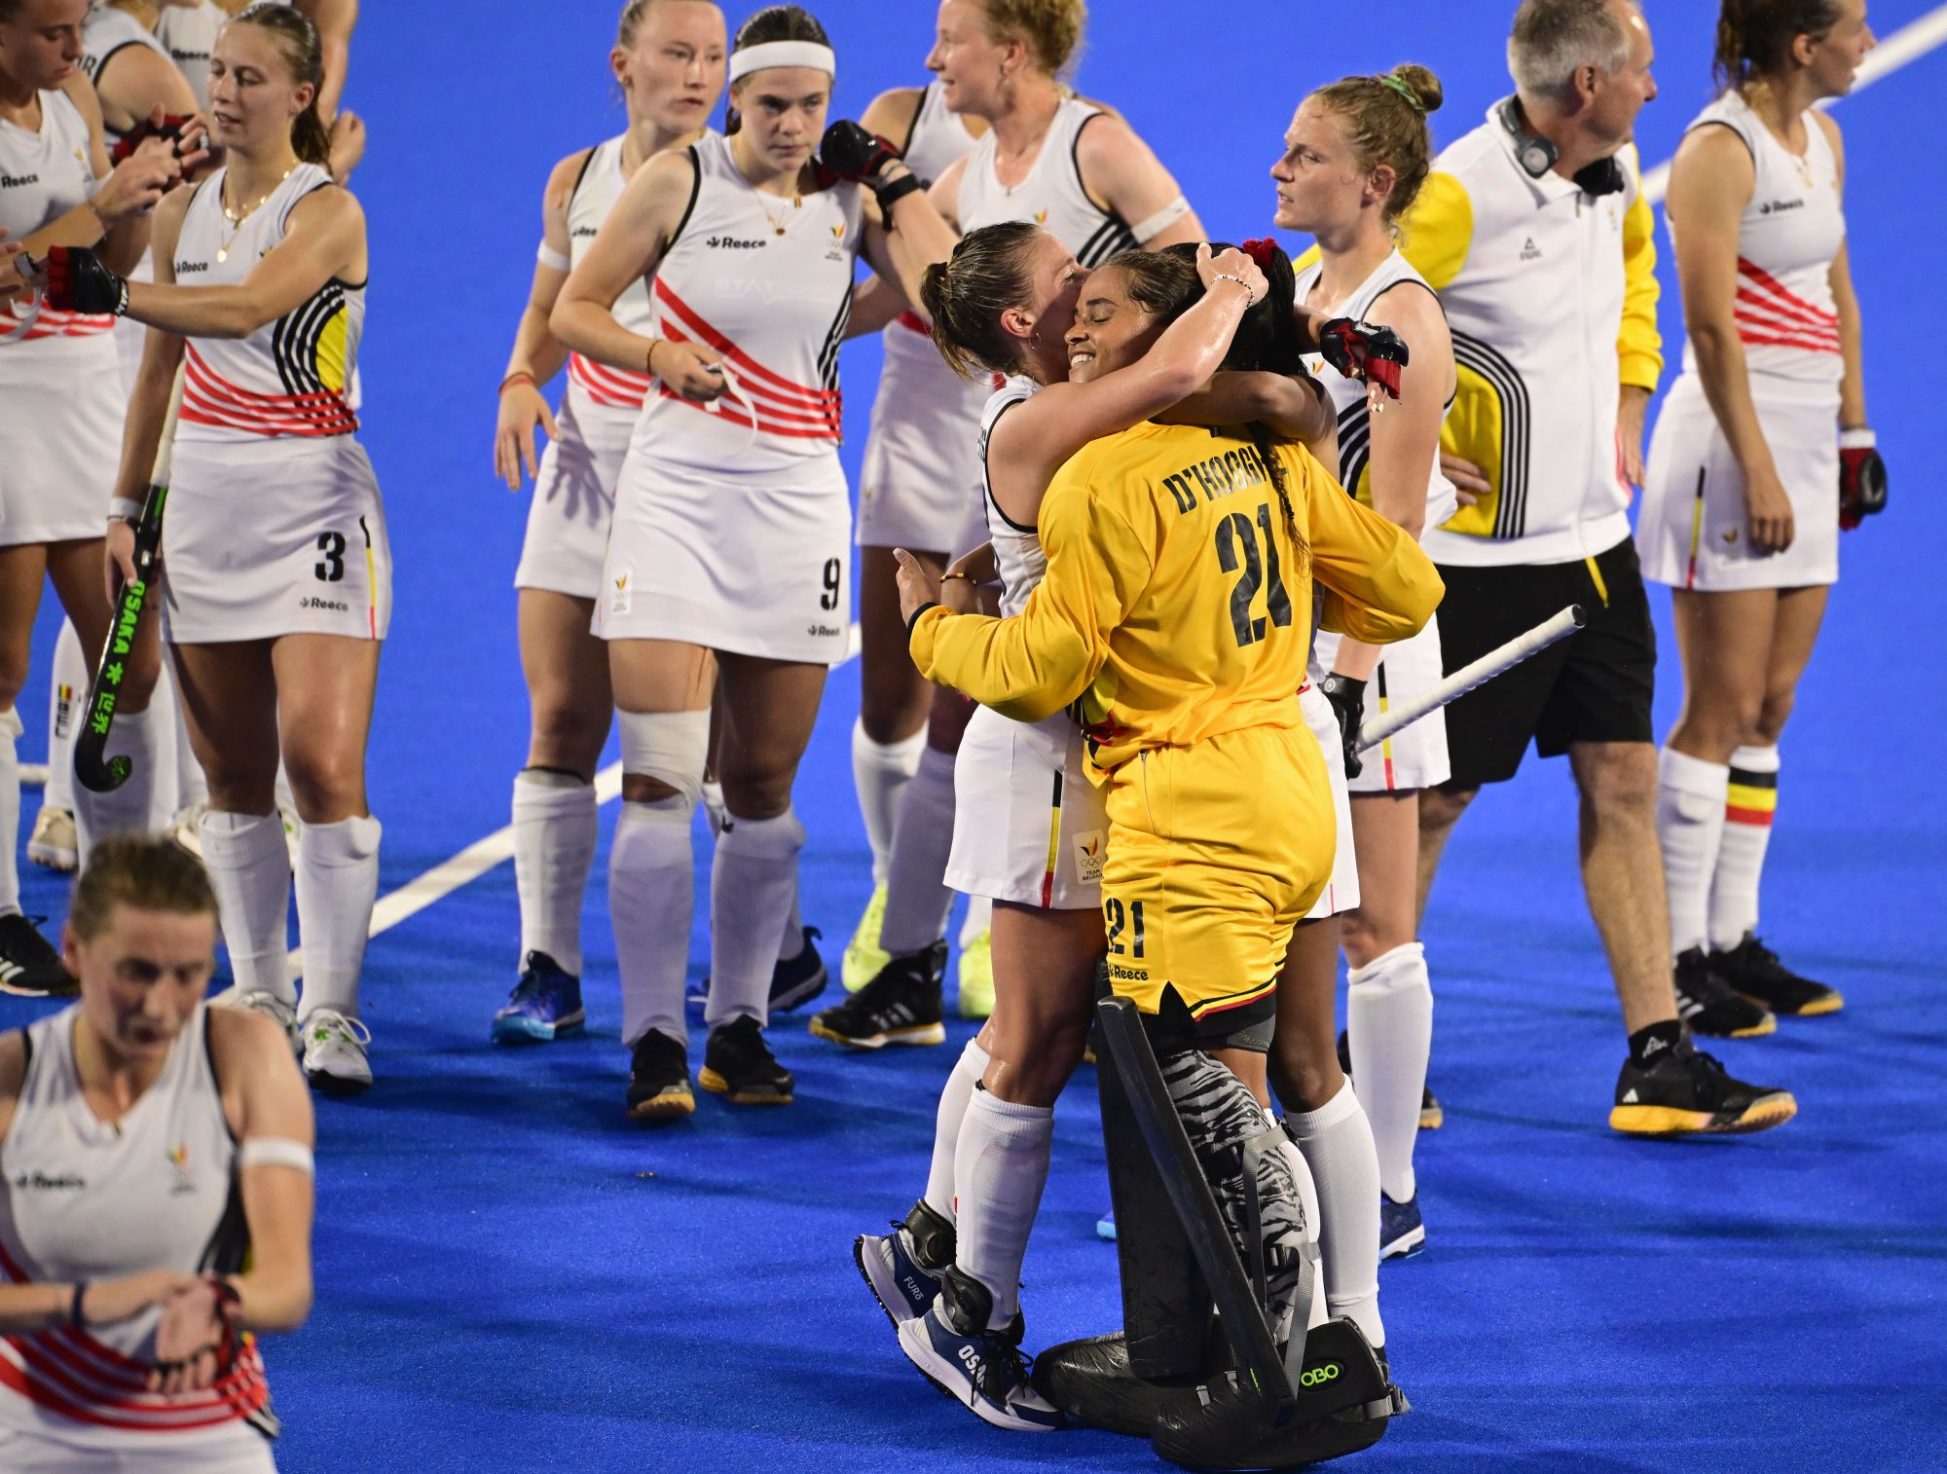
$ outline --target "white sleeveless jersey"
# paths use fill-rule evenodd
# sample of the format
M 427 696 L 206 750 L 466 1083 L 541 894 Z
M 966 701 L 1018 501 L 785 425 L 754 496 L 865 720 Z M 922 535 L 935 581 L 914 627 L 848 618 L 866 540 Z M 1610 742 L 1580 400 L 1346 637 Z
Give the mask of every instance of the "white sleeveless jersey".
M 1341 484 L 1363 504 L 1372 505 L 1369 456 L 1371 411 L 1368 386 L 1339 373 L 1321 355 L 1313 354 L 1305 366 L 1331 396 L 1336 414 Z M 1363 322 L 1377 299 L 1403 283 L 1413 283 L 1431 293 L 1432 289 L 1396 248 L 1345 300 L 1330 307 L 1325 316 Z M 1458 505 L 1456 486 L 1441 472 L 1437 455 L 1429 479 L 1426 527 L 1437 527 L 1454 513 Z M 1322 273 L 1322 263 L 1315 263 L 1297 274 L 1296 299 L 1303 304 Z M 1452 411 L 1451 397 L 1445 410 Z
M 681 399 L 664 384 L 647 400 L 632 445 L 661 463 L 691 466 L 747 484 L 818 490 L 844 484 L 836 453 L 842 426 L 837 357 L 849 314 L 853 275 L 863 233 L 859 186 L 844 181 L 803 196 L 795 207 L 791 198 L 757 193 L 737 168 L 727 138 L 712 134 L 688 150 L 698 172 L 689 210 L 658 268 L 651 293 L 655 308 L 654 337 L 710 347 L 725 365 L 726 392 L 709 407 Z
M 987 461 L 988 444 L 996 424 L 1007 411 L 1031 398 L 1040 387 L 1027 377 L 1011 377 L 990 396 L 982 412 L 977 444 L 984 512 L 1002 583 L 1001 615 L 1017 616 L 1045 574 L 1047 562 L 1036 528 L 1013 523 L 999 507 L 992 490 Z
M 209 105 L 209 80 L 211 56 L 217 33 L 230 16 L 212 0 L 204 0 L 201 4 L 185 5 L 167 4 L 160 6 L 155 24 L 155 36 L 190 83 L 201 107 L 207 109 Z
M 960 116 L 945 108 L 941 84 L 932 81 L 924 89 L 902 152 L 909 168 L 929 184 L 939 179 L 951 165 L 974 149 L 977 142 Z M 895 320 L 895 326 L 907 331 L 888 331 L 882 338 L 888 361 L 898 359 L 900 376 L 882 379 L 881 398 L 909 382 L 907 375 L 946 394 L 964 384 L 945 364 L 928 340 L 930 328 L 922 317 L 908 309 Z M 985 385 L 977 385 L 969 392 L 977 396 Z
M 1740 219 L 1735 320 L 1751 374 L 1834 384 L 1844 375 L 1838 320 L 1829 271 L 1846 238 L 1836 158 L 1823 126 L 1808 112 L 1803 119 L 1809 147 L 1803 159 L 1789 152 L 1734 89 L 1726 92 L 1691 124 L 1691 129 L 1718 125 L 1734 131 L 1750 152 L 1756 168 L 1755 189 Z M 1694 349 L 1686 342 L 1683 363 L 1685 376 L 1698 373 Z
M 101 72 L 109 58 L 128 46 L 144 47 L 169 60 L 169 50 L 130 14 L 107 4 L 102 0 L 96 0 L 83 23 L 81 69 L 88 78 L 99 87 Z M 123 136 L 111 130 L 105 130 L 111 143 Z
M 63 91 L 40 91 L 41 124 L 37 133 L 0 119 L 0 229 L 9 239 L 18 240 L 85 203 L 92 194 L 97 181 L 89 157 L 89 134 L 86 120 Z M 53 337 L 90 337 L 109 334 L 115 321 L 112 315 L 78 314 L 41 306 L 36 314 L 26 294 L 18 294 L 0 309 L 0 365 L 25 363 L 14 355 L 22 344 Z M 32 323 L 20 332 L 21 320 L 32 317 Z M 7 377 L 6 368 L 0 366 L 0 381 Z
M 579 264 L 628 181 L 623 168 L 623 146 L 627 135 L 619 135 L 596 146 L 588 156 L 571 195 L 568 213 L 571 269 Z M 652 383 L 649 375 L 607 367 L 571 351 L 567 365 L 571 383 L 576 384 L 600 407 L 638 411 Z M 611 311 L 618 324 L 644 336 L 650 335 L 654 316 L 646 281 L 633 281 L 616 300 Z
M 179 441 L 245 441 L 284 437 L 326 437 L 355 433 L 359 424 L 349 395 L 365 311 L 365 285 L 333 280 L 293 311 L 240 339 L 190 338 L 186 348 L 185 384 L 178 433 Z M 190 287 L 238 284 L 284 237 L 291 211 L 302 198 L 332 182 L 321 166 L 301 162 L 265 201 L 238 225 L 228 221 L 220 204 L 227 167 L 204 181 L 190 201 L 175 252 L 176 283 Z
M 1071 96 L 1063 99 L 1027 177 L 1011 189 L 1002 185 L 995 171 L 997 142 L 991 130 L 974 146 L 960 181 L 956 209 L 962 235 L 982 226 L 1014 221 L 1031 221 L 1050 232 L 1073 252 L 1082 266 L 1092 268 L 1119 251 L 1139 245 L 1126 223 L 1091 200 L 1081 180 L 1076 154 L 1081 129 L 1103 110 Z
M 236 1272 L 249 1248 L 238 1189 L 235 1149 L 207 1049 L 208 1004 L 199 1005 L 176 1041 L 158 1078 L 120 1122 L 108 1126 L 95 1117 L 83 1097 L 72 1051 L 78 1004 L 28 1026 L 29 1061 L 17 1108 L 0 1152 L 0 1271 L 10 1283 L 102 1281 L 157 1267 L 187 1274 Z M 49 1432 L 93 1448 L 137 1448 L 230 1430 L 251 1438 L 245 1424 L 276 1431 L 255 1339 L 247 1339 L 231 1371 L 208 1391 L 169 1398 L 143 1389 L 162 1311 L 152 1308 L 124 1322 L 81 1330 L 69 1326 L 0 1338 L 0 1428 Z

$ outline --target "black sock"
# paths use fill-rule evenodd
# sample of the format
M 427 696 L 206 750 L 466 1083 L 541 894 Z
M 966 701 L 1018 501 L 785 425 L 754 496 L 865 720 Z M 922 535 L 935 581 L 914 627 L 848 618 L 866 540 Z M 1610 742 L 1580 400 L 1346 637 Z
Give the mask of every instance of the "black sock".
M 1684 1032 L 1681 1021 L 1673 1019 L 1647 1026 L 1628 1037 L 1631 1062 L 1640 1066 L 1648 1066 L 1675 1052 L 1683 1040 Z

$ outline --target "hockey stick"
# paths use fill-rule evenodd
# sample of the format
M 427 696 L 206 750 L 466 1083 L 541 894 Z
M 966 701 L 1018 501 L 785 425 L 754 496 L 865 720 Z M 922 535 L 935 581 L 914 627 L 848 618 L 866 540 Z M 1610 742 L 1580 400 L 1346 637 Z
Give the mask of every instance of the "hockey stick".
M 91 684 L 86 718 L 74 741 L 75 775 L 88 790 L 102 794 L 120 787 L 132 775 L 133 761 L 124 754 L 104 761 L 105 748 L 126 673 L 126 663 L 155 578 L 177 421 L 183 392 L 184 372 L 179 366 L 172 386 L 156 454 L 152 479 L 135 529 L 134 576 L 121 590 L 113 620 Z
M 1357 745 L 1361 752 L 1371 749 L 1414 722 L 1516 666 L 1580 630 L 1586 623 L 1585 613 L 1579 604 L 1562 610 L 1548 620 L 1449 675 L 1439 683 L 1362 726 Z

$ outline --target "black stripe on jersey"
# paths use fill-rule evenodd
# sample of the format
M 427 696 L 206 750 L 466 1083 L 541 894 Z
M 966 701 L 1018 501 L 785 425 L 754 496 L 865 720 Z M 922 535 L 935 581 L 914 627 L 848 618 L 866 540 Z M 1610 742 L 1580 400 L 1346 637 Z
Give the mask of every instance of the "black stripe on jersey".
M 599 146 L 592 146 L 585 150 L 568 198 L 569 209 L 572 210 L 573 201 L 585 179 Z
M 1369 460 L 1371 422 L 1369 404 L 1364 397 L 1348 407 L 1338 418 L 1340 481 L 1345 490 L 1356 497 L 1360 477 L 1366 470 Z
M 689 198 L 675 229 L 671 231 L 664 253 L 674 246 L 690 219 L 699 196 L 702 176 L 702 165 L 697 145 L 693 144 L 687 150 L 694 173 Z
M 825 390 L 835 392 L 839 389 L 838 357 L 848 323 L 852 304 L 852 295 L 849 288 L 844 295 L 838 312 L 826 337 L 817 359 L 821 385 Z
M 345 288 L 339 281 L 331 280 L 310 299 L 276 322 L 273 332 L 272 345 L 274 361 L 287 393 L 296 395 L 339 392 L 324 384 L 316 369 L 316 353 L 323 332 L 334 316 L 345 311 Z
M 1121 251 L 1136 248 L 1138 244 L 1126 224 L 1114 215 L 1109 215 L 1077 253 L 1077 262 L 1085 268 L 1092 269 Z
M 1002 522 L 1015 531 L 1031 535 L 1037 533 L 1037 527 L 1017 523 L 1007 516 L 993 496 L 987 457 L 992 433 L 1006 413 L 1015 408 L 1026 400 L 1018 400 L 1003 407 L 996 415 L 993 421 L 979 437 L 977 449 L 982 471 L 982 480 L 987 502 Z
M 940 85 L 937 81 L 930 81 L 921 90 L 920 98 L 907 128 L 904 140 L 899 146 L 902 155 L 910 152 L 913 140 L 916 136 L 920 122 L 936 99 Z
M 114 47 L 98 59 L 92 60 L 85 55 L 81 60 L 81 68 L 86 76 L 99 87 L 101 78 L 110 61 L 122 51 L 134 47 L 149 49 L 141 41 L 129 39 Z
M 1515 539 L 1524 533 L 1530 448 L 1531 410 L 1527 388 L 1513 364 L 1488 344 L 1456 330 L 1452 335 L 1456 362 L 1474 371 L 1487 381 L 1500 403 L 1503 423 L 1500 494 L 1493 536 L 1498 539 Z
M 326 178 L 296 196 L 286 205 L 278 223 L 278 231 L 280 238 L 287 232 L 289 217 L 299 203 L 313 194 L 323 189 L 336 187 L 333 180 Z

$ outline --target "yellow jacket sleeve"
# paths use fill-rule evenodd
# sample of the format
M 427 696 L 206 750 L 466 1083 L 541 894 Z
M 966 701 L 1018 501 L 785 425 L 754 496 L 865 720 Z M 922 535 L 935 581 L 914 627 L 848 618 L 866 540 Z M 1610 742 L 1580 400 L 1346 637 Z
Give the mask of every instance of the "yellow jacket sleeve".
M 1437 170 L 1429 174 L 1417 199 L 1400 219 L 1400 247 L 1403 255 L 1436 292 L 1444 289 L 1458 277 L 1468 257 L 1474 221 L 1472 203 L 1459 177 Z
M 1313 579 L 1322 628 L 1376 644 L 1394 643 L 1418 633 L 1432 615 L 1445 591 L 1434 565 L 1415 540 L 1400 527 L 1356 501 L 1316 469 L 1306 478 Z
M 1656 321 L 1660 289 L 1656 274 L 1655 218 L 1646 195 L 1640 191 L 1624 218 L 1623 247 L 1626 277 L 1626 294 L 1619 335 L 1620 382 L 1654 392 L 1663 366 L 1662 342 Z
M 1065 709 L 1088 688 L 1108 658 L 1110 633 L 1120 624 L 1134 596 L 1145 586 L 1153 564 L 1151 550 L 1120 514 L 1092 492 L 1078 463 L 1087 461 L 1086 453 L 1061 471 L 1044 498 L 1039 519 L 1040 539 L 1048 560 L 1046 572 L 1019 615 L 1007 618 L 954 614 L 942 608 L 927 609 L 915 622 L 910 641 L 911 656 L 925 678 L 955 689 L 1015 721 L 1036 722 Z

